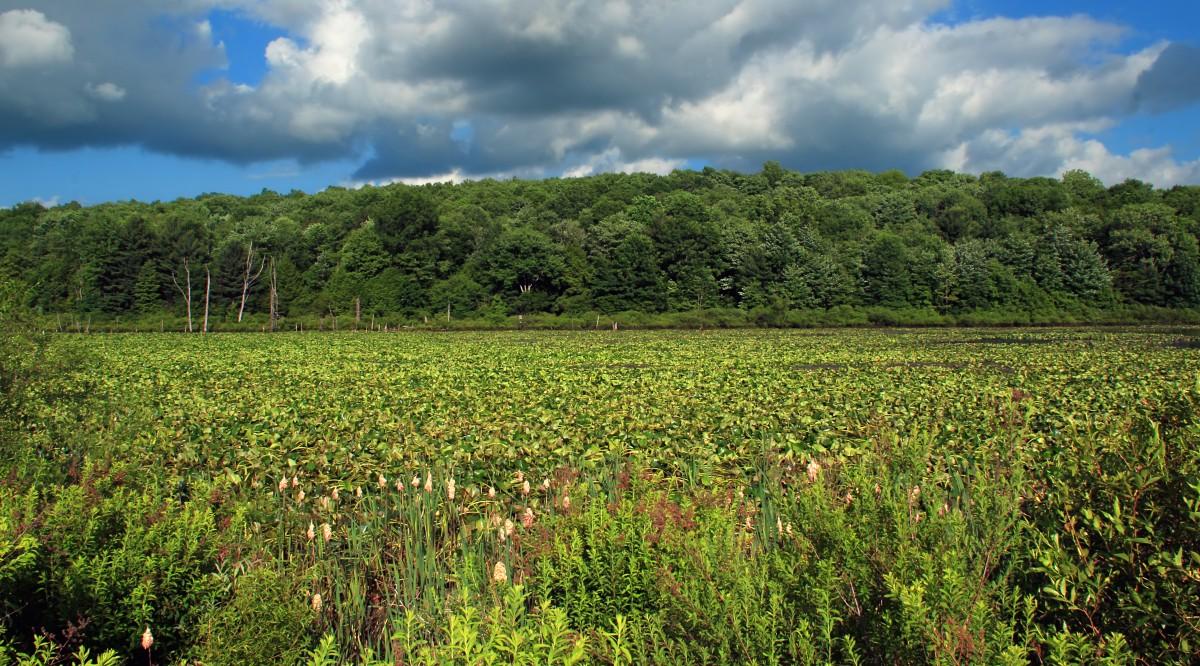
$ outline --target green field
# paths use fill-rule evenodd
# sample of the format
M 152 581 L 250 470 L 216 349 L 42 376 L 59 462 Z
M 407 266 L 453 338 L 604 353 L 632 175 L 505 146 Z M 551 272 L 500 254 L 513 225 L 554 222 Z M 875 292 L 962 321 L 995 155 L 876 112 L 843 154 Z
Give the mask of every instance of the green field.
M 168 334 L 57 336 L 53 347 L 69 368 L 32 389 L 0 490 L 0 620 L 7 642 L 0 659 L 111 649 L 132 663 L 468 663 L 1187 663 L 1200 659 L 1200 335 L 1194 329 L 809 330 L 808 331 Z M 139 644 L 147 626 L 156 638 L 148 653 Z

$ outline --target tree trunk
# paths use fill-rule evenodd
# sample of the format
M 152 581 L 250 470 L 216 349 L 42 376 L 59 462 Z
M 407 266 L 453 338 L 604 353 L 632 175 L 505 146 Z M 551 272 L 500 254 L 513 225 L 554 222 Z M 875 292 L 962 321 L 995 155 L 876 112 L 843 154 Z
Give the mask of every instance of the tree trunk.
M 186 331 L 190 333 L 193 332 L 192 313 L 192 291 L 190 273 L 189 259 L 185 257 L 183 260 L 183 266 L 185 274 L 186 291 L 179 285 L 175 272 L 170 273 L 174 285 L 184 298 L 185 302 L 187 317 Z
M 242 320 L 248 293 L 251 287 L 255 284 L 265 268 L 265 256 L 261 262 L 257 272 L 253 272 L 253 263 L 254 255 L 253 242 L 251 241 L 248 246 L 246 258 L 244 266 L 242 287 L 240 303 L 237 322 L 238 320 L 239 324 Z
M 361 318 L 361 298 L 356 296 L 355 299 L 355 330 L 358 330 Z
M 269 295 L 270 313 L 270 331 L 275 332 L 278 318 L 277 297 L 278 299 L 277 288 L 276 264 L 273 258 L 271 262 L 272 269 L 270 275 Z
M 204 307 L 203 329 L 201 334 L 205 334 L 208 332 L 209 310 L 209 302 L 211 282 L 211 275 L 208 267 L 206 265 L 206 283 Z

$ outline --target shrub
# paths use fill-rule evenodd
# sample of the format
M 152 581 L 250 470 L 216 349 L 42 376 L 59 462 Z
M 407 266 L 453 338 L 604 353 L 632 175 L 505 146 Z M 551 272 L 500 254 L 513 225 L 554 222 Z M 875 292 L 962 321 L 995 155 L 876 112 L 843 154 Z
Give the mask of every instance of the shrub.
M 38 581 L 32 595 L 35 601 L 18 613 L 15 624 L 60 632 L 74 626 L 79 627 L 89 646 L 132 654 L 145 628 L 152 627 L 156 640 L 156 654 L 169 654 L 192 640 L 201 612 L 216 601 L 220 590 L 214 575 L 218 554 L 213 511 L 204 501 L 181 503 L 150 487 L 142 491 L 126 486 L 132 472 L 87 466 L 79 485 L 62 487 L 56 495 L 41 497 L 34 491 L 5 501 L 19 525 L 24 525 L 23 542 L 36 538 Z
M 308 648 L 314 614 L 305 600 L 307 596 L 291 575 L 270 565 L 262 565 L 252 568 L 235 579 L 231 598 L 211 608 L 200 618 L 193 655 L 195 659 L 207 666 L 254 664 L 297 664 L 303 659 Z
M 1142 406 L 1121 428 L 1098 436 L 1072 436 L 1063 439 L 1070 444 L 1047 454 L 1035 468 L 1037 486 L 1028 508 L 1036 536 L 1031 548 L 1031 588 L 1036 588 L 1042 601 L 1040 624 L 1063 628 L 1062 638 L 1098 653 L 1115 639 L 1126 643 L 1132 651 L 1156 663 L 1194 663 L 1200 656 L 1200 519 L 1200 428 L 1197 424 L 1200 390 L 1200 385 L 1180 389 L 1178 396 L 1152 409 Z

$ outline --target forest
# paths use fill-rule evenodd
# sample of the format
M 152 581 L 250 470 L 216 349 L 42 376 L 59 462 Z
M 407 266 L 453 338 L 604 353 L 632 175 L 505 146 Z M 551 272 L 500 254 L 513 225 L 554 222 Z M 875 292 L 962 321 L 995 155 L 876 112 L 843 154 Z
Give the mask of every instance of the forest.
M 1133 179 L 1107 188 L 1089 173 L 1071 170 L 1059 179 L 928 171 L 912 179 L 899 171 L 797 173 L 770 161 L 755 175 L 710 168 L 666 174 L 606 174 L 583 178 L 330 188 L 317 194 L 264 192 L 250 197 L 210 194 L 170 202 L 43 206 L 31 202 L 0 211 L 0 275 L 27 285 L 29 307 L 62 320 L 176 326 L 192 331 L 264 327 L 319 317 L 421 322 L 471 320 L 501 322 L 538 313 L 588 322 L 619 313 L 716 313 L 723 319 L 780 326 L 806 321 L 803 314 L 898 323 L 1058 323 L 1118 319 L 1194 321 L 1200 300 L 1200 185 L 1160 189 Z

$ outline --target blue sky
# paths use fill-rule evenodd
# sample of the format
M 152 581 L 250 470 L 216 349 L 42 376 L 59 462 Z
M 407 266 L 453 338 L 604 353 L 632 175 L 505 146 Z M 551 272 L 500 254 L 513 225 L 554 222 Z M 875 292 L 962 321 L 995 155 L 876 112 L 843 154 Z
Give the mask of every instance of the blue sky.
M 0 206 L 33 199 L 46 202 L 172 199 L 206 192 L 317 191 L 331 185 L 489 177 L 535 177 L 637 170 L 661 172 L 707 164 L 754 171 L 767 158 L 801 170 L 860 168 L 1002 170 L 1015 175 L 1056 175 L 1067 168 L 1086 168 L 1109 183 L 1136 176 L 1163 186 L 1200 181 L 1200 2 L 1029 2 L 917 0 L 901 8 L 889 0 L 704 0 L 688 17 L 664 16 L 646 1 L 547 10 L 544 4 L 514 0 L 502 11 L 437 3 L 404 11 L 358 0 L 258 0 L 69 2 L 65 0 L 0 0 Z
M 1125 0 L 1098 0 L 1063 2 L 1050 1 L 1011 0 L 1004 2 L 957 2 L 961 12 L 979 16 L 997 15 L 1024 16 L 1081 14 L 1127 27 L 1128 33 L 1122 45 L 1124 51 L 1131 52 L 1161 41 L 1176 42 L 1200 46 L 1200 3 L 1186 0 L 1161 0 L 1157 2 L 1140 2 Z M 1150 145 L 1173 144 L 1180 152 L 1194 158 L 1200 155 L 1200 107 L 1194 107 L 1160 117 L 1145 114 L 1137 114 L 1112 130 L 1098 134 L 1106 143 L 1124 153 L 1139 147 Z
M 1126 0 L 1100 0 L 1067 2 L 1016 0 L 1008 2 L 966 2 L 958 4 L 975 13 L 1009 15 L 1060 15 L 1085 14 L 1104 21 L 1126 26 L 1129 30 L 1122 49 L 1129 52 L 1166 40 L 1200 47 L 1200 3 L 1186 0 L 1165 0 L 1157 2 L 1138 2 Z M 1180 157 L 1192 160 L 1200 158 L 1200 106 L 1193 105 L 1186 109 L 1164 114 L 1137 113 L 1111 129 L 1094 135 L 1111 148 L 1123 154 L 1142 147 L 1172 145 Z

